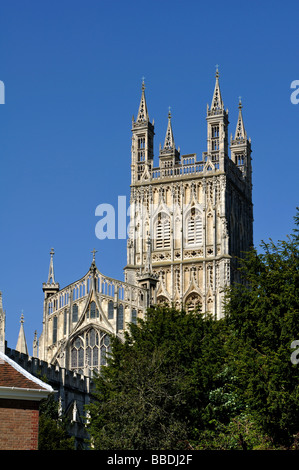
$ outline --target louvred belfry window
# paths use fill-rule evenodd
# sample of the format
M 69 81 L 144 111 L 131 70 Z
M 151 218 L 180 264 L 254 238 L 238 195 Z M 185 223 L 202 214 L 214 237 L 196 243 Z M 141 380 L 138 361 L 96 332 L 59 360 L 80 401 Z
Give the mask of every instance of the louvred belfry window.
M 165 214 L 159 214 L 158 219 L 156 225 L 156 248 L 170 248 L 170 222 L 169 217 Z
M 193 245 L 201 245 L 203 240 L 203 233 L 202 218 L 200 214 L 198 213 L 193 209 L 187 219 L 187 244 L 192 246 Z

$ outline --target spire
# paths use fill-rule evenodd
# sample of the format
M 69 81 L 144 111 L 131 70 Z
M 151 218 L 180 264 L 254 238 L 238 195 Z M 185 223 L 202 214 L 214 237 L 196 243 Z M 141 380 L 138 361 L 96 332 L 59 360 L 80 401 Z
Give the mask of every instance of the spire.
M 239 112 L 237 124 L 235 134 L 235 140 L 241 140 L 246 139 L 246 135 L 244 123 L 242 113 L 242 108 L 241 97 L 239 97 Z
M 170 108 L 169 106 L 168 118 L 168 122 L 166 134 L 163 149 L 160 143 L 160 154 L 159 158 L 163 158 L 162 159 L 167 166 L 167 162 L 172 161 L 172 164 L 176 164 L 179 160 L 180 158 L 180 154 L 179 150 L 176 149 L 175 144 L 171 121 L 171 113 Z M 160 164 L 161 168 L 163 168 L 164 164 Z
M 249 183 L 249 189 L 251 192 L 251 175 L 252 171 L 251 166 L 251 139 L 247 137 L 247 132 L 246 134 L 242 113 L 242 106 L 241 97 L 239 97 L 239 111 L 237 123 L 235 133 L 234 140 L 232 134 L 231 137 L 230 147 L 231 153 L 231 159 L 235 164 L 241 171 L 244 179 Z
M 224 110 L 224 106 L 223 101 L 221 95 L 220 87 L 219 83 L 219 79 L 218 64 L 216 67 L 216 81 L 213 96 L 211 106 L 211 112 L 212 112 L 216 114 L 220 111 Z
M 144 78 L 142 84 L 142 94 L 136 121 L 132 120 L 132 135 L 131 158 L 131 180 L 132 184 L 138 181 L 147 180 L 151 179 L 153 163 L 154 141 L 154 121 L 151 123 L 149 119 L 145 96 L 145 91 Z
M 171 122 L 171 115 L 170 108 L 169 106 L 168 120 L 168 124 L 165 139 L 164 146 L 164 150 L 174 150 L 175 148 L 175 144 L 174 139 Z
M 16 347 L 16 350 L 20 352 L 21 353 L 28 355 L 28 351 L 27 346 L 24 329 L 23 323 L 24 325 L 24 318 L 23 313 L 22 311 L 20 323 L 21 323 L 18 339 Z
M 50 252 L 50 257 L 51 255 L 50 262 L 49 271 L 47 284 L 55 284 L 54 271 L 53 257 L 55 253 L 53 247 Z
M 48 278 L 47 283 L 43 283 L 43 290 L 45 293 L 45 297 L 47 297 L 58 291 L 59 291 L 59 283 L 55 283 L 54 268 L 53 258 L 54 254 L 54 249 L 52 248 L 50 252 L 50 261 Z
M 145 94 L 145 88 L 144 79 L 143 77 L 142 86 L 142 93 L 136 122 L 140 123 L 142 122 L 149 121 L 149 117 L 146 103 Z

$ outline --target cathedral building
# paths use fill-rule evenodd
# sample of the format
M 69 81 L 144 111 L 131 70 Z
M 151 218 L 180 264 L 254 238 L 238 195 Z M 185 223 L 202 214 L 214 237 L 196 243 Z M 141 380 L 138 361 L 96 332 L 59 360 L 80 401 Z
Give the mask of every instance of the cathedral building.
M 127 322 L 137 322 L 137 316 L 141 317 L 149 306 L 147 289 L 142 286 L 130 284 L 104 276 L 98 269 L 95 262 L 95 249 L 93 253 L 93 259 L 89 270 L 83 277 L 70 285 L 61 289 L 54 276 L 53 248 L 50 253 L 50 262 L 48 280 L 43 284 L 44 298 L 43 321 L 43 330 L 39 339 L 35 341 L 33 355 L 44 361 L 86 376 L 91 376 L 94 369 L 98 370 L 100 366 L 105 365 L 110 343 L 108 335 L 117 335 L 122 338 Z
M 216 80 L 211 106 L 207 108 L 207 150 L 199 157 L 195 154 L 181 155 L 180 149 L 176 147 L 169 113 L 164 145 L 159 148 L 159 166 L 154 166 L 154 123 L 150 122 L 143 83 L 137 118 L 132 120 L 130 222 L 130 231 L 127 244 L 127 264 L 124 269 L 125 280 L 121 281 L 106 277 L 97 269 L 94 249 L 91 267 L 81 279 L 61 289 L 54 276 L 54 250 L 50 254 L 50 263 L 48 279 L 44 285 L 43 329 L 38 343 L 36 338 L 33 355 L 44 361 L 86 376 L 92 376 L 92 371 L 105 364 L 109 347 L 109 335 L 117 335 L 121 338 L 128 322 L 136 322 L 137 318 L 144 316 L 148 307 L 158 303 L 165 303 L 189 310 L 199 308 L 203 312 L 209 312 L 217 319 L 223 315 L 223 288 L 238 279 L 235 257 L 239 257 L 253 245 L 251 145 L 245 130 L 240 101 L 238 118 L 234 137 L 228 138 L 228 111 L 224 108 L 217 71 Z
M 110 350 L 110 336 L 115 335 L 122 339 L 128 323 L 144 317 L 149 306 L 161 303 L 192 311 L 198 308 L 202 313 L 209 312 L 217 319 L 223 317 L 223 299 L 225 287 L 238 280 L 237 259 L 253 245 L 253 222 L 251 144 L 244 127 L 241 101 L 234 135 L 228 136 L 228 112 L 224 107 L 217 70 L 212 101 L 206 112 L 207 134 L 207 147 L 200 157 L 195 154 L 182 155 L 175 143 L 172 127 L 172 117 L 169 111 L 164 145 L 159 148 L 158 166 L 154 166 L 154 122 L 150 122 L 143 82 L 137 118 L 132 121 L 130 208 L 130 222 L 127 246 L 127 263 L 124 269 L 124 282 L 103 275 L 97 267 L 94 249 L 90 267 L 82 277 L 66 287 L 61 288 L 54 275 L 54 249 L 51 250 L 48 279 L 42 286 L 44 294 L 42 331 L 40 337 L 34 336 L 33 357 L 29 357 L 23 325 L 23 314 L 16 350 L 7 349 L 5 342 L 5 313 L 0 292 L 0 350 L 35 376 L 46 376 L 54 390 L 61 409 L 70 419 L 70 433 L 76 437 L 77 445 L 83 447 L 86 434 L 84 417 L 90 398 L 93 372 L 107 363 L 107 355 Z

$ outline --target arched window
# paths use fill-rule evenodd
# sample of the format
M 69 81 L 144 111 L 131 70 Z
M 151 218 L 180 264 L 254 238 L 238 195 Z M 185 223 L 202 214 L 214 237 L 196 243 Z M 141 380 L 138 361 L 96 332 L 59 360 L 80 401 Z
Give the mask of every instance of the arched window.
M 117 314 L 117 331 L 122 330 L 123 330 L 124 324 L 123 310 L 123 306 L 121 303 L 118 307 Z
M 202 218 L 199 212 L 192 208 L 186 220 L 186 239 L 187 245 L 191 246 L 196 245 L 202 245 L 203 239 L 203 233 Z
M 67 309 L 65 309 L 64 312 L 64 321 L 63 334 L 66 335 L 67 329 Z
M 76 372 L 82 374 L 90 373 L 94 370 L 99 370 L 101 366 L 106 365 L 107 361 L 107 355 L 110 350 L 110 339 L 108 334 L 103 331 L 100 331 L 93 328 L 90 328 L 76 337 L 71 344 L 71 369 Z
M 99 336 L 95 329 L 90 329 L 85 335 L 85 341 L 86 349 L 85 351 L 86 361 L 85 361 L 87 366 L 93 368 L 98 366 L 99 362 Z
M 137 313 L 136 309 L 132 309 L 131 316 L 131 322 L 135 324 L 137 323 Z
M 53 319 L 53 329 L 52 334 L 53 334 L 52 338 L 53 344 L 57 342 L 57 317 L 56 315 Z
M 83 374 L 84 362 L 84 345 L 83 340 L 81 337 L 77 337 L 73 342 L 71 348 L 71 368 L 77 372 Z
M 110 339 L 108 335 L 106 334 L 101 334 L 100 347 L 100 365 L 103 366 L 107 364 L 107 360 L 108 354 L 110 351 Z
M 186 308 L 187 311 L 190 312 L 197 310 L 199 310 L 201 306 L 201 299 L 199 295 L 195 292 L 192 292 L 187 298 L 185 302 Z
M 161 304 L 168 305 L 169 303 L 168 299 L 165 296 L 161 295 L 157 297 L 157 303 L 161 305 Z
M 72 308 L 72 322 L 77 322 L 78 320 L 78 305 L 76 304 L 74 304 Z
M 109 301 L 108 304 L 108 319 L 113 319 L 114 315 L 114 306 L 113 301 Z
M 166 214 L 162 213 L 161 212 L 158 216 L 156 223 L 155 229 L 156 243 L 156 248 L 170 248 L 170 222 L 169 218 Z
M 93 300 L 90 304 L 90 318 L 92 319 L 96 318 L 96 311 L 97 311 L 95 302 Z

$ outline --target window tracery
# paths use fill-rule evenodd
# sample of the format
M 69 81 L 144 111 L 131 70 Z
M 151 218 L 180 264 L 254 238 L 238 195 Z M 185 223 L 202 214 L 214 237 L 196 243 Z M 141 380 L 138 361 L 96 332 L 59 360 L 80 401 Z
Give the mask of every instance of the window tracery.
M 71 369 L 76 372 L 82 374 L 87 373 L 91 374 L 93 370 L 99 370 L 99 366 L 107 365 L 107 356 L 110 351 L 110 339 L 108 334 L 101 330 L 100 331 L 93 328 L 91 328 L 83 332 L 74 339 L 71 344 L 70 359 L 71 357 Z

